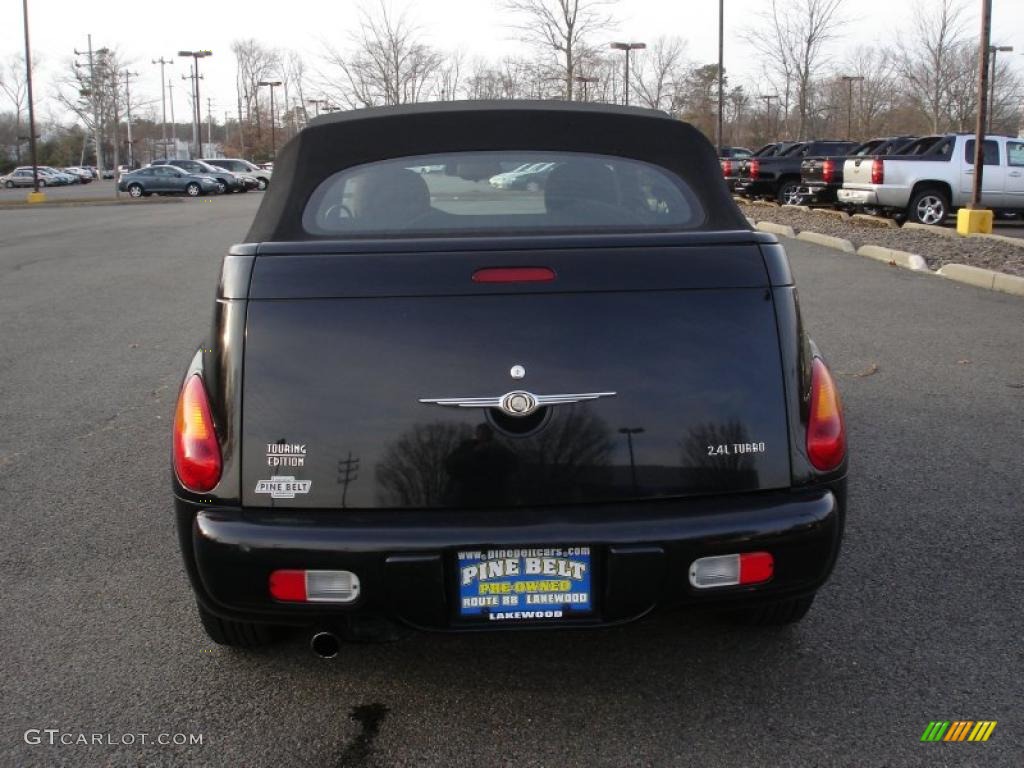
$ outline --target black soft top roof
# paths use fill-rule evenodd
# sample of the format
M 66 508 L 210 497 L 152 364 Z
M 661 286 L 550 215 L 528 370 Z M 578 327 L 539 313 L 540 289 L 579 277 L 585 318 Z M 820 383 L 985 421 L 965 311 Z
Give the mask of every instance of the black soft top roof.
M 633 107 L 554 101 L 452 101 L 336 112 L 316 118 L 281 149 L 275 161 L 273 179 L 246 239 L 249 243 L 321 239 L 304 231 L 301 218 L 308 199 L 321 182 L 342 169 L 380 160 L 437 153 L 497 150 L 573 151 L 627 157 L 667 168 L 688 183 L 706 211 L 705 230 L 749 229 L 749 224 L 729 195 L 713 146 L 698 130 L 659 111 Z

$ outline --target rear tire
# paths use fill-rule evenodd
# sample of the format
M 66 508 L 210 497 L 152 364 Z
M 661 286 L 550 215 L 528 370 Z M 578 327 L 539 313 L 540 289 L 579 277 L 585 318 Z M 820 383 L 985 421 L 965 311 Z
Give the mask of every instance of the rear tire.
M 800 621 L 807 614 L 813 603 L 815 594 L 808 595 L 739 609 L 730 610 L 725 614 L 731 622 L 745 626 L 761 627 L 789 625 Z
M 802 197 L 798 192 L 799 186 L 799 182 L 791 179 L 783 182 L 778 191 L 777 196 L 777 201 L 783 205 L 798 205 L 802 203 Z
M 941 225 L 949 215 L 950 205 L 948 198 L 942 191 L 936 188 L 924 188 L 913 194 L 907 209 L 907 217 L 909 221 L 927 225 Z
M 200 620 L 206 633 L 212 641 L 220 645 L 239 648 L 253 648 L 267 645 L 274 639 L 272 629 L 269 625 L 223 619 L 209 612 L 201 606 L 197 606 Z

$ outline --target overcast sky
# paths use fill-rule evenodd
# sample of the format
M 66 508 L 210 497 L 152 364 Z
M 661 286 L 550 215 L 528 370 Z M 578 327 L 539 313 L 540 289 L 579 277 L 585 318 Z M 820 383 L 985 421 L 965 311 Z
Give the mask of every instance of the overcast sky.
M 53 93 L 52 77 L 65 66 L 74 49 L 85 50 L 90 32 L 94 47 L 117 47 L 140 75 L 132 90 L 160 105 L 159 67 L 150 63 L 153 58 L 174 58 L 179 49 L 211 49 L 215 55 L 201 62 L 203 102 L 209 94 L 214 100 L 214 114 L 222 120 L 225 110 L 234 110 L 234 62 L 229 48 L 233 39 L 251 36 L 269 45 L 301 51 L 312 70 L 325 39 L 343 48 L 356 24 L 356 0 L 173 0 L 169 2 L 110 0 L 29 0 L 33 53 L 41 61 L 36 100 Z M 500 0 L 391 0 L 393 9 L 407 8 L 420 25 L 428 42 L 441 49 L 462 49 L 470 60 L 477 56 L 496 59 L 505 54 L 524 54 L 528 51 L 516 38 Z M 678 35 L 686 41 L 689 58 L 702 64 L 717 60 L 717 0 L 621 0 L 609 7 L 620 22 L 608 38 L 651 42 L 660 35 Z M 844 34 L 828 50 L 837 61 L 854 45 L 894 42 L 899 31 L 911 28 L 914 0 L 846 0 Z M 726 0 L 725 66 L 733 84 L 755 84 L 761 68 L 738 35 L 769 0 Z M 1024 0 L 994 0 L 993 41 L 1024 51 Z M 0 0 L 0 56 L 23 53 L 21 0 Z M 188 71 L 187 60 L 180 59 L 169 69 L 175 81 L 176 115 L 182 122 L 189 111 L 181 74 Z M 969 31 L 975 33 L 980 0 L 964 0 L 970 11 Z M 1024 56 L 1011 55 L 1018 72 L 1024 76 Z M 941 0 L 921 0 L 926 7 L 937 8 Z

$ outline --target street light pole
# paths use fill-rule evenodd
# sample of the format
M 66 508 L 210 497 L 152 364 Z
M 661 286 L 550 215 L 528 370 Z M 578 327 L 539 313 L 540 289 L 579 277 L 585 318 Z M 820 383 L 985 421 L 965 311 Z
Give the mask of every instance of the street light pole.
M 177 53 L 179 57 L 191 57 L 194 61 L 193 89 L 194 99 L 193 109 L 196 128 L 196 156 L 197 158 L 202 156 L 201 140 L 201 106 L 199 82 L 201 78 L 199 72 L 198 62 L 200 58 L 204 58 L 212 55 L 212 50 L 181 50 Z
M 848 102 L 847 141 L 851 140 L 852 136 L 852 106 L 853 82 L 863 82 L 864 76 L 854 76 L 842 75 L 841 80 L 847 83 L 848 89 Z
M 262 86 L 269 87 L 270 91 L 271 109 L 271 128 L 272 150 L 272 155 L 276 160 L 276 145 L 275 122 L 275 111 L 274 88 L 282 85 L 282 81 L 258 81 L 257 86 Z
M 46 196 L 40 193 L 37 159 L 36 134 L 34 115 L 34 108 L 31 55 L 29 29 L 28 0 L 23 0 L 23 14 L 25 49 L 25 58 L 27 93 L 29 113 L 29 132 L 30 152 L 33 170 L 33 191 L 28 197 L 28 202 L 43 202 Z
M 625 75 L 624 98 L 625 105 L 629 105 L 629 75 L 631 50 L 646 49 L 646 43 L 640 42 L 612 42 L 609 47 L 612 49 L 625 51 Z
M 165 65 L 173 63 L 173 60 L 166 60 L 162 56 L 157 60 L 152 60 L 152 64 L 160 64 L 161 80 L 162 114 L 162 142 L 164 159 L 167 159 L 168 149 L 167 120 L 166 87 L 165 73 L 164 69 Z
M 588 84 L 595 84 L 599 82 L 599 77 L 574 76 L 574 80 L 581 84 L 582 99 L 583 103 L 588 101 L 588 90 L 587 88 Z
M 996 73 L 997 52 L 1013 52 L 1014 48 L 1011 46 L 989 46 L 989 51 L 991 55 L 991 65 L 990 84 L 988 110 L 988 127 L 987 132 L 992 134 L 992 126 L 994 114 L 995 101 Z
M 723 120 L 724 108 L 724 0 L 719 0 L 718 52 L 718 110 L 716 128 L 716 145 L 718 156 L 722 155 Z

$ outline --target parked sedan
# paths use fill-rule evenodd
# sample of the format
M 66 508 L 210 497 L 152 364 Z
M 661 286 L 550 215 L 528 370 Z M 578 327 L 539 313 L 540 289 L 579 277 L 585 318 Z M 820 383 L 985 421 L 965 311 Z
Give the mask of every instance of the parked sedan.
M 397 623 L 420 629 L 452 631 L 601 627 L 641 619 L 657 609 L 715 609 L 754 626 L 800 621 L 831 573 L 842 539 L 846 493 L 846 433 L 835 380 L 806 331 L 785 251 L 774 236 L 753 230 L 724 188 L 713 147 L 696 128 L 652 110 L 571 102 L 507 101 L 365 109 L 321 117 L 281 149 L 282 165 L 247 235 L 224 256 L 209 333 L 184 362 L 172 432 L 173 496 L 181 551 L 203 625 L 213 642 L 246 647 L 270 641 L 277 625 L 305 628 L 318 655 L 336 656 L 339 636 Z M 531 159 L 553 165 L 541 195 L 452 195 L 453 186 L 488 178 Z M 408 170 L 443 165 L 443 175 Z
M 262 191 L 266 189 L 270 184 L 272 172 L 241 158 L 214 158 L 201 160 L 211 165 L 223 168 L 245 179 L 251 178 L 257 181 L 256 188 Z
M 121 175 L 118 185 L 118 190 L 127 192 L 133 199 L 156 194 L 183 194 L 194 197 L 204 194 L 215 194 L 219 192 L 220 186 L 217 180 L 209 176 L 190 174 L 173 166 L 153 166 Z
M 526 168 L 499 175 L 490 179 L 491 185 L 499 189 L 518 189 L 532 191 L 538 191 L 543 189 L 547 178 L 557 163 L 549 162 L 533 163 Z
M 225 169 L 213 166 L 201 160 L 182 159 L 156 160 L 151 166 L 164 165 L 170 165 L 191 174 L 205 176 L 212 178 L 218 183 L 219 191 L 223 193 L 242 192 L 247 191 L 247 187 L 240 177 Z
M 19 168 L 4 176 L 0 176 L 0 182 L 5 188 L 26 187 L 34 187 L 34 182 L 32 169 Z M 39 175 L 39 186 L 43 187 L 47 186 L 48 180 L 48 175 L 41 173 Z

